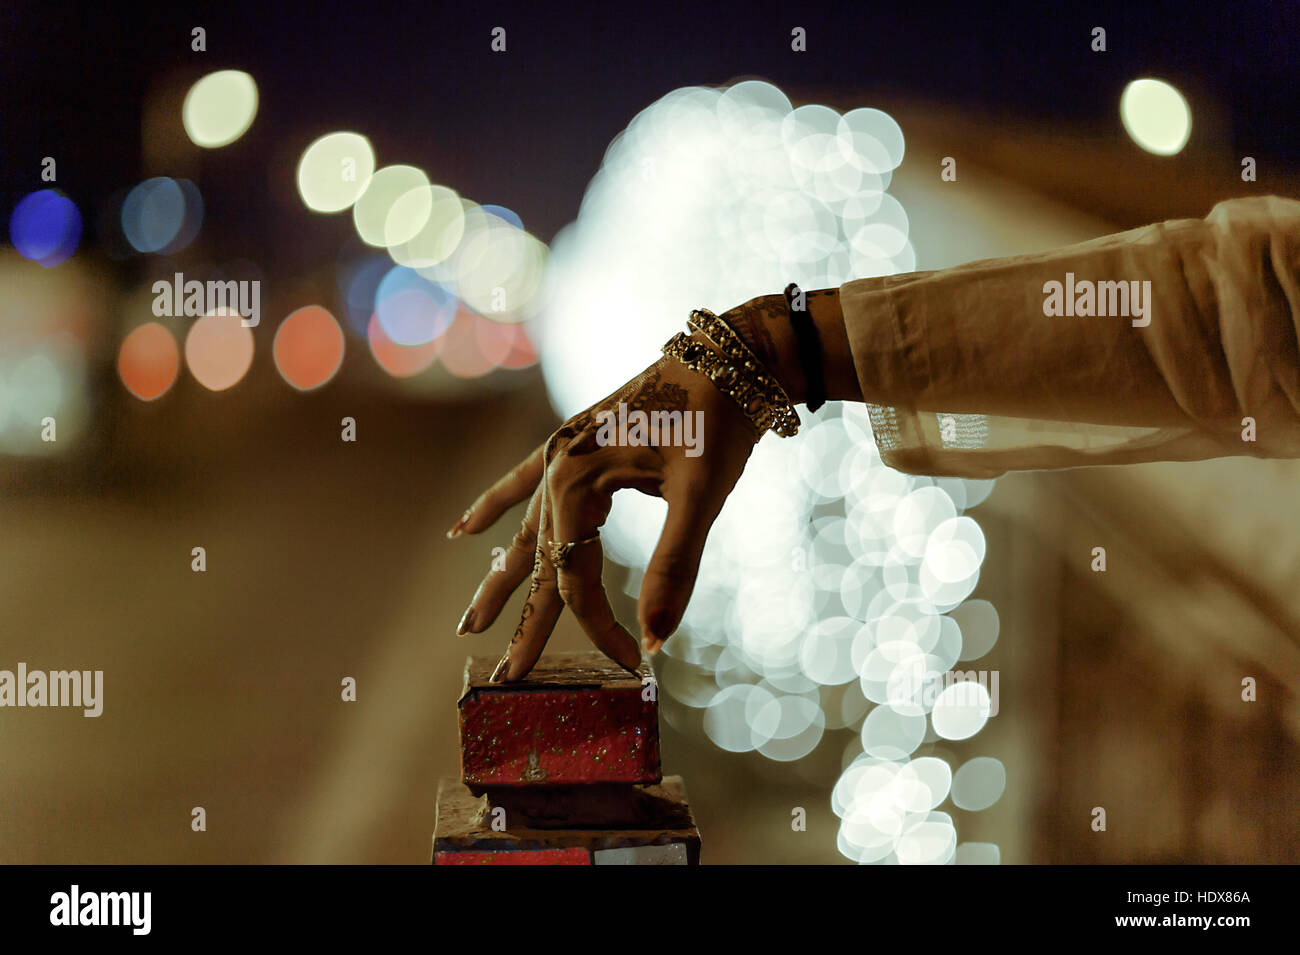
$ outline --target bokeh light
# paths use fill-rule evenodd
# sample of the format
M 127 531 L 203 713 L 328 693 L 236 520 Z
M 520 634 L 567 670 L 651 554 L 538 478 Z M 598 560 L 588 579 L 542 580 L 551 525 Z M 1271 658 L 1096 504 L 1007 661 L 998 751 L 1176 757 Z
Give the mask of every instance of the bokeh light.
M 11 214 L 9 225 L 11 242 L 21 255 L 48 268 L 63 262 L 74 253 L 80 241 L 82 226 L 81 214 L 72 200 L 51 188 L 31 193 L 18 202 Z
M 977 733 L 983 726 L 991 711 L 991 700 L 987 689 L 976 681 L 958 681 L 942 690 L 934 702 L 931 718 L 935 733 L 940 737 L 951 740 L 965 739 Z
M 391 376 L 398 379 L 413 377 L 428 369 L 436 359 L 444 343 L 440 337 L 423 344 L 411 346 L 395 343 L 386 335 L 377 315 L 373 315 L 368 324 L 367 337 L 371 353 L 381 368 Z
M 117 368 L 120 379 L 131 394 L 144 401 L 154 400 L 168 391 L 178 378 L 180 366 L 180 353 L 175 337 L 169 329 L 157 322 L 149 322 L 136 327 L 123 340 L 118 352 Z
M 455 251 L 464 235 L 466 207 L 473 207 L 452 190 L 437 184 L 411 190 L 396 201 L 385 221 L 385 237 L 393 239 L 385 244 L 394 262 L 416 269 L 430 268 L 443 262 Z M 412 232 L 409 226 L 422 216 L 424 222 Z M 411 233 L 408 238 L 397 241 L 399 231 Z
M 251 75 L 240 70 L 222 70 L 207 75 L 196 82 L 187 93 L 182 109 L 183 126 L 192 142 L 203 148 L 218 148 L 237 141 L 253 123 L 258 107 L 258 93 L 256 84 Z
M 967 811 L 981 811 L 995 804 L 1005 791 L 1006 783 L 1006 769 L 999 759 L 988 757 L 976 757 L 963 764 L 954 775 L 952 781 L 952 798 L 955 805 Z
M 304 204 L 313 211 L 324 213 L 336 213 L 351 207 L 367 188 L 374 174 L 375 158 L 372 146 L 367 138 L 354 132 L 342 131 L 325 135 L 312 142 L 303 153 L 297 168 L 297 187 Z
M 498 215 L 483 207 L 471 206 L 465 209 L 462 234 L 454 253 L 443 263 L 421 269 L 422 273 L 447 285 L 468 306 L 481 314 L 500 322 L 520 321 L 528 317 L 543 280 L 547 253 L 546 246 L 514 223 L 519 219 L 506 209 L 507 216 Z
M 499 367 L 509 370 L 520 370 L 536 364 L 538 360 L 538 355 L 524 324 L 504 326 L 511 334 L 511 344 L 509 350 L 499 363 Z M 496 328 L 502 328 L 503 326 L 497 326 L 493 323 Z M 484 327 L 481 323 L 480 330 Z
M 371 176 L 365 188 L 353 205 L 353 219 L 358 236 L 369 245 L 380 248 L 414 239 L 420 232 L 432 212 L 432 196 L 428 193 L 429 179 L 421 169 L 407 165 L 392 165 L 381 168 Z M 394 214 L 392 226 L 389 223 L 390 212 Z M 404 198 L 413 193 L 413 199 Z
M 990 652 L 996 643 L 1000 632 L 1000 619 L 995 607 L 987 600 L 967 600 L 951 611 L 950 616 L 960 626 L 962 650 L 960 659 L 964 661 L 975 660 Z
M 992 843 L 972 842 L 958 844 L 955 861 L 959 865 L 999 865 L 1001 861 L 999 845 Z
M 499 326 L 465 309 L 456 312 L 454 321 L 446 333 L 440 356 L 441 363 L 448 372 L 458 378 L 469 379 L 481 377 L 494 370 L 510 351 L 513 337 L 506 326 Z
M 394 266 L 385 275 L 378 285 L 375 295 L 375 312 L 386 336 L 395 343 L 405 345 L 418 345 L 428 343 L 443 334 L 451 324 L 456 312 L 457 304 L 455 296 L 440 285 L 430 281 L 421 274 L 405 266 Z
M 178 180 L 167 177 L 155 177 L 140 183 L 129 192 L 123 203 L 120 218 L 122 233 L 137 252 L 171 254 L 191 243 L 201 227 L 204 211 L 201 196 L 196 186 L 188 180 Z
M 364 338 L 368 336 L 368 328 L 373 315 L 379 284 L 394 266 L 386 255 L 372 253 L 347 261 L 337 272 L 339 293 L 343 302 L 347 324 L 356 334 Z
M 90 386 L 100 333 L 107 321 L 106 309 L 115 296 L 101 268 L 73 257 L 58 268 L 36 268 L 16 250 L 0 248 L 0 455 L 53 456 L 73 450 L 93 420 L 94 408 Z M 57 440 L 46 437 L 45 418 L 57 419 Z
M 30 425 L 40 421 L 46 416 L 55 415 L 63 404 L 66 373 L 46 350 L 38 350 L 26 356 L 17 363 L 9 377 L 7 402 L 10 412 L 15 419 Z
M 473 319 L 476 348 L 491 369 L 500 368 L 515 351 L 518 339 L 517 330 L 515 326 L 501 324 L 484 318 L 476 314 L 469 313 Z
M 308 391 L 321 387 L 333 378 L 341 366 L 344 353 L 344 339 L 342 330 L 333 315 L 321 306 L 312 305 L 301 308 L 287 316 L 277 329 L 273 344 L 273 358 L 277 369 L 286 382 L 300 391 Z
M 186 364 L 194 378 L 202 385 L 212 391 L 220 391 L 232 387 L 242 379 L 251 365 L 254 352 L 254 339 L 251 329 L 243 325 L 241 316 L 232 310 L 223 309 L 212 311 L 195 321 L 186 337 L 184 349 Z
M 1188 141 L 1191 129 L 1191 114 L 1187 101 L 1175 87 L 1161 80 L 1145 78 L 1131 81 L 1121 94 L 1120 111 L 1122 123 L 1132 139 L 1143 149 L 1154 154 L 1168 156 L 1180 152 Z

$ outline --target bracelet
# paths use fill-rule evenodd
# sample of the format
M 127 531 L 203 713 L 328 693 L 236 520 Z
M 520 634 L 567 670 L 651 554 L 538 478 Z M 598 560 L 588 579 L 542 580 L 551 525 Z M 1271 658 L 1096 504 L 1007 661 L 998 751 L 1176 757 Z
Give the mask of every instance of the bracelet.
M 736 333 L 722 319 L 705 309 L 692 311 L 688 324 L 716 347 L 716 351 L 680 332 L 662 347 L 663 353 L 682 362 L 690 369 L 706 376 L 736 403 L 760 436 L 769 429 L 783 438 L 797 434 L 800 422 L 789 397 L 777 381 L 764 370 L 761 364 Z
M 679 332 L 663 346 L 663 354 L 681 361 L 686 367 L 709 378 L 715 386 L 735 402 L 759 436 L 771 429 L 784 438 L 797 434 L 799 420 L 782 391 L 780 396 L 773 394 L 772 388 L 779 390 L 779 386 L 764 374 L 753 368 L 738 367 L 724 355 Z
M 688 327 L 701 334 L 729 359 L 748 372 L 755 379 L 755 388 L 765 396 L 764 406 L 771 410 L 764 429 L 770 428 L 784 438 L 797 434 L 800 422 L 791 399 L 775 377 L 767 373 L 765 366 L 736 331 L 724 319 L 707 309 L 701 308 L 692 311 L 688 319 Z
M 823 352 L 819 333 L 807 310 L 805 298 L 803 309 L 794 308 L 794 297 L 803 295 L 797 284 L 791 282 L 784 290 L 788 314 L 795 339 L 806 385 L 807 396 L 806 404 L 810 412 L 816 412 L 826 401 Z

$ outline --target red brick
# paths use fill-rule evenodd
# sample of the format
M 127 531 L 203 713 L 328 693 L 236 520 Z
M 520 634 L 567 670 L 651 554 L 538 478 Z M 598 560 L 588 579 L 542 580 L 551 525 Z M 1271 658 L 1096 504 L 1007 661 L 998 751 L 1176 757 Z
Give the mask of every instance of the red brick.
M 459 702 L 463 782 L 476 794 L 494 787 L 557 787 L 604 783 L 647 784 L 661 780 L 657 699 L 651 670 L 646 663 L 635 676 L 595 651 L 584 653 L 546 654 L 524 682 L 494 685 L 488 680 L 498 658 L 476 657 L 467 662 L 464 691 Z
M 681 779 L 667 776 L 658 787 L 663 796 L 676 802 L 680 808 L 672 825 L 652 828 L 628 828 L 532 829 L 516 825 L 516 821 L 507 816 L 505 829 L 493 828 L 494 817 L 485 797 L 475 797 L 464 784 L 454 779 L 442 779 L 439 789 L 432 858 L 433 864 L 693 864 L 699 863 L 700 837 L 689 808 Z

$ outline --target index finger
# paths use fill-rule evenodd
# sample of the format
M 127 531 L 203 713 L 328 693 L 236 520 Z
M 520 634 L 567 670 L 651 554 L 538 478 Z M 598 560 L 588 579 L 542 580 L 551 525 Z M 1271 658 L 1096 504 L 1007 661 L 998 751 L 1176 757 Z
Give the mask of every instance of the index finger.
M 478 497 L 447 532 L 447 537 L 454 539 L 464 533 L 476 534 L 490 527 L 504 512 L 532 495 L 540 482 L 544 465 L 545 444 L 537 448 Z
M 529 673 L 540 656 L 563 609 L 564 604 L 556 588 L 555 569 L 545 557 L 544 542 L 549 539 L 551 525 L 547 483 L 543 480 L 540 485 L 540 500 L 532 577 L 519 622 L 511 642 L 490 678 L 493 683 L 520 681 Z M 553 435 L 543 449 L 543 460 L 550 457 L 557 442 L 557 436 Z

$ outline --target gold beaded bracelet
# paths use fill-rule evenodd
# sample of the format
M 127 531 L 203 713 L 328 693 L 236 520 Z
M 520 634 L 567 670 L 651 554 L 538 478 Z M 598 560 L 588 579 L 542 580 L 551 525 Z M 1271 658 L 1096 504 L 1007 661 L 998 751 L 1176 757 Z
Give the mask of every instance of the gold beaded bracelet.
M 682 362 L 689 368 L 708 377 L 715 386 L 734 401 L 760 435 L 771 429 L 784 438 L 798 433 L 799 419 L 787 394 L 777 381 L 769 374 L 736 332 L 715 314 L 704 309 L 692 311 L 688 324 L 695 331 L 699 332 L 714 348 L 691 338 L 686 333 L 678 333 L 663 346 L 663 353 Z

